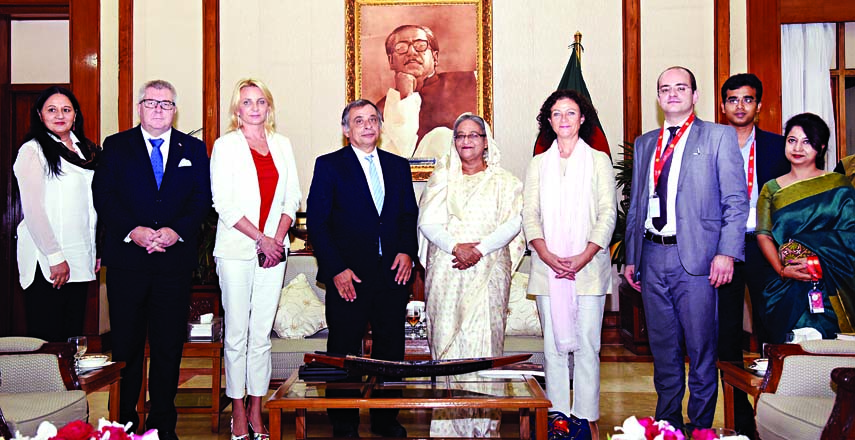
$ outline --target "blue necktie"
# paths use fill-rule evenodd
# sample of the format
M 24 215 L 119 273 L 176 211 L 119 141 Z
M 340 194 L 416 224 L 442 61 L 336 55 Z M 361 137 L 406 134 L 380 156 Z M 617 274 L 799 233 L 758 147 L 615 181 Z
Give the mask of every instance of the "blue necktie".
M 150 157 L 152 166 L 158 189 L 160 189 L 161 184 L 164 172 L 163 165 L 163 157 L 160 148 L 164 141 L 163 139 L 155 138 L 149 139 L 152 147 L 151 157 Z
M 369 174 L 371 191 L 375 206 L 378 212 L 378 214 L 382 212 L 384 197 L 384 189 L 379 177 L 379 175 L 375 164 L 373 155 L 369 155 L 364 158 L 369 162 Z

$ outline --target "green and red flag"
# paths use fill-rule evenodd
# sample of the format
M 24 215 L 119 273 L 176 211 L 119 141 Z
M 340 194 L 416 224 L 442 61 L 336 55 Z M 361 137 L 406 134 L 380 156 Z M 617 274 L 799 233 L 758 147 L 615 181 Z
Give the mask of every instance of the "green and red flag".
M 593 103 L 582 74 L 580 59 L 580 52 L 578 55 L 576 50 L 582 50 L 581 43 L 577 42 L 571 45 L 573 49 L 563 75 L 556 90 L 576 90 Z M 594 149 L 606 153 L 611 159 L 611 154 L 608 142 L 605 136 L 600 123 L 599 118 L 595 115 L 592 122 L 594 125 L 591 135 L 588 139 L 582 139 Z M 534 156 L 545 151 L 551 146 L 552 140 L 546 138 L 545 133 L 541 131 L 538 135 L 534 148 Z M 577 38 L 581 38 L 580 33 Z

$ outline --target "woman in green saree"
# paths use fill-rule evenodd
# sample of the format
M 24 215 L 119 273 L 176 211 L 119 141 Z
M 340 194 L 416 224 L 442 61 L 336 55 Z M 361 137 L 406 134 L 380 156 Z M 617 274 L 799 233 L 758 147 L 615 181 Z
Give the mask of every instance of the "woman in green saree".
M 817 329 L 826 338 L 833 338 L 841 330 L 851 332 L 855 305 L 855 189 L 845 176 L 835 173 L 827 173 L 822 169 L 830 134 L 828 126 L 819 116 L 809 113 L 793 116 L 787 123 L 785 153 L 791 164 L 791 172 L 766 183 L 760 193 L 757 208 L 757 240 L 761 250 L 779 277 L 769 280 L 763 294 L 766 301 L 764 323 L 769 330 L 771 343 L 781 343 L 785 341 L 787 333 L 797 328 L 810 327 Z M 816 283 L 805 258 L 782 262 L 778 247 L 790 241 L 796 242 L 818 256 L 822 278 Z M 822 293 L 822 307 L 809 306 L 809 293 L 816 286 Z

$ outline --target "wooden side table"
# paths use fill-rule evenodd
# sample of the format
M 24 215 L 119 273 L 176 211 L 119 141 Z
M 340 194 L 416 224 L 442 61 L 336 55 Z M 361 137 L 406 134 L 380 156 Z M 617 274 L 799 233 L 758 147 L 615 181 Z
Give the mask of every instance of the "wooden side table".
M 219 433 L 219 419 L 221 411 L 231 402 L 224 398 L 224 391 L 221 384 L 223 352 L 223 341 L 214 342 L 185 342 L 182 357 L 187 358 L 211 358 L 211 367 L 207 369 L 201 369 L 199 373 L 210 374 L 212 378 L 212 388 L 179 388 L 178 393 L 210 393 L 211 402 L 209 406 L 181 406 L 176 408 L 178 413 L 211 414 L 211 432 Z M 149 404 L 146 400 L 148 388 L 148 360 L 150 356 L 150 349 L 146 343 L 141 391 L 138 402 L 137 409 L 140 414 L 140 426 L 144 426 L 145 419 Z
M 763 381 L 763 377 L 757 376 L 745 368 L 744 362 L 737 362 L 717 361 L 717 367 L 722 372 L 723 392 L 724 404 L 725 428 L 734 429 L 735 425 L 734 414 L 734 388 L 741 390 L 753 398 L 755 406 L 760 393 L 760 387 Z
M 120 389 L 121 370 L 125 367 L 125 362 L 114 362 L 104 367 L 87 372 L 78 376 L 79 383 L 82 390 L 89 394 L 101 389 L 106 386 L 109 386 L 108 408 L 110 421 L 118 421 L 119 417 Z

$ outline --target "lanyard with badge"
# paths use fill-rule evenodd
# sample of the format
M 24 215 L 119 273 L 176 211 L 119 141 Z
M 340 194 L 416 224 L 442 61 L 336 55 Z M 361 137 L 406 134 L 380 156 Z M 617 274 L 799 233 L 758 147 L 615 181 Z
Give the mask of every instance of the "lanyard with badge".
M 753 140 L 749 151 L 748 161 L 747 178 L 748 198 L 751 199 L 754 186 L 756 144 L 756 140 Z M 756 207 L 750 207 L 749 216 L 747 223 L 752 229 L 756 223 Z
M 675 135 L 669 141 L 663 155 L 662 148 L 663 138 L 665 131 L 665 127 L 661 128 L 657 143 L 654 160 L 654 172 L 653 179 L 654 193 L 649 200 L 649 214 L 651 218 L 660 217 L 660 201 L 656 189 L 660 175 L 661 175 L 664 165 L 673 153 L 676 146 L 682 136 L 695 119 L 695 115 L 692 113 L 689 118 L 685 121 Z
M 822 293 L 818 286 L 819 282 L 822 278 L 822 269 L 818 257 L 815 255 L 811 255 L 806 258 L 806 270 L 811 277 L 812 287 L 808 293 L 809 307 L 812 314 L 823 313 L 825 311 L 823 302 Z

